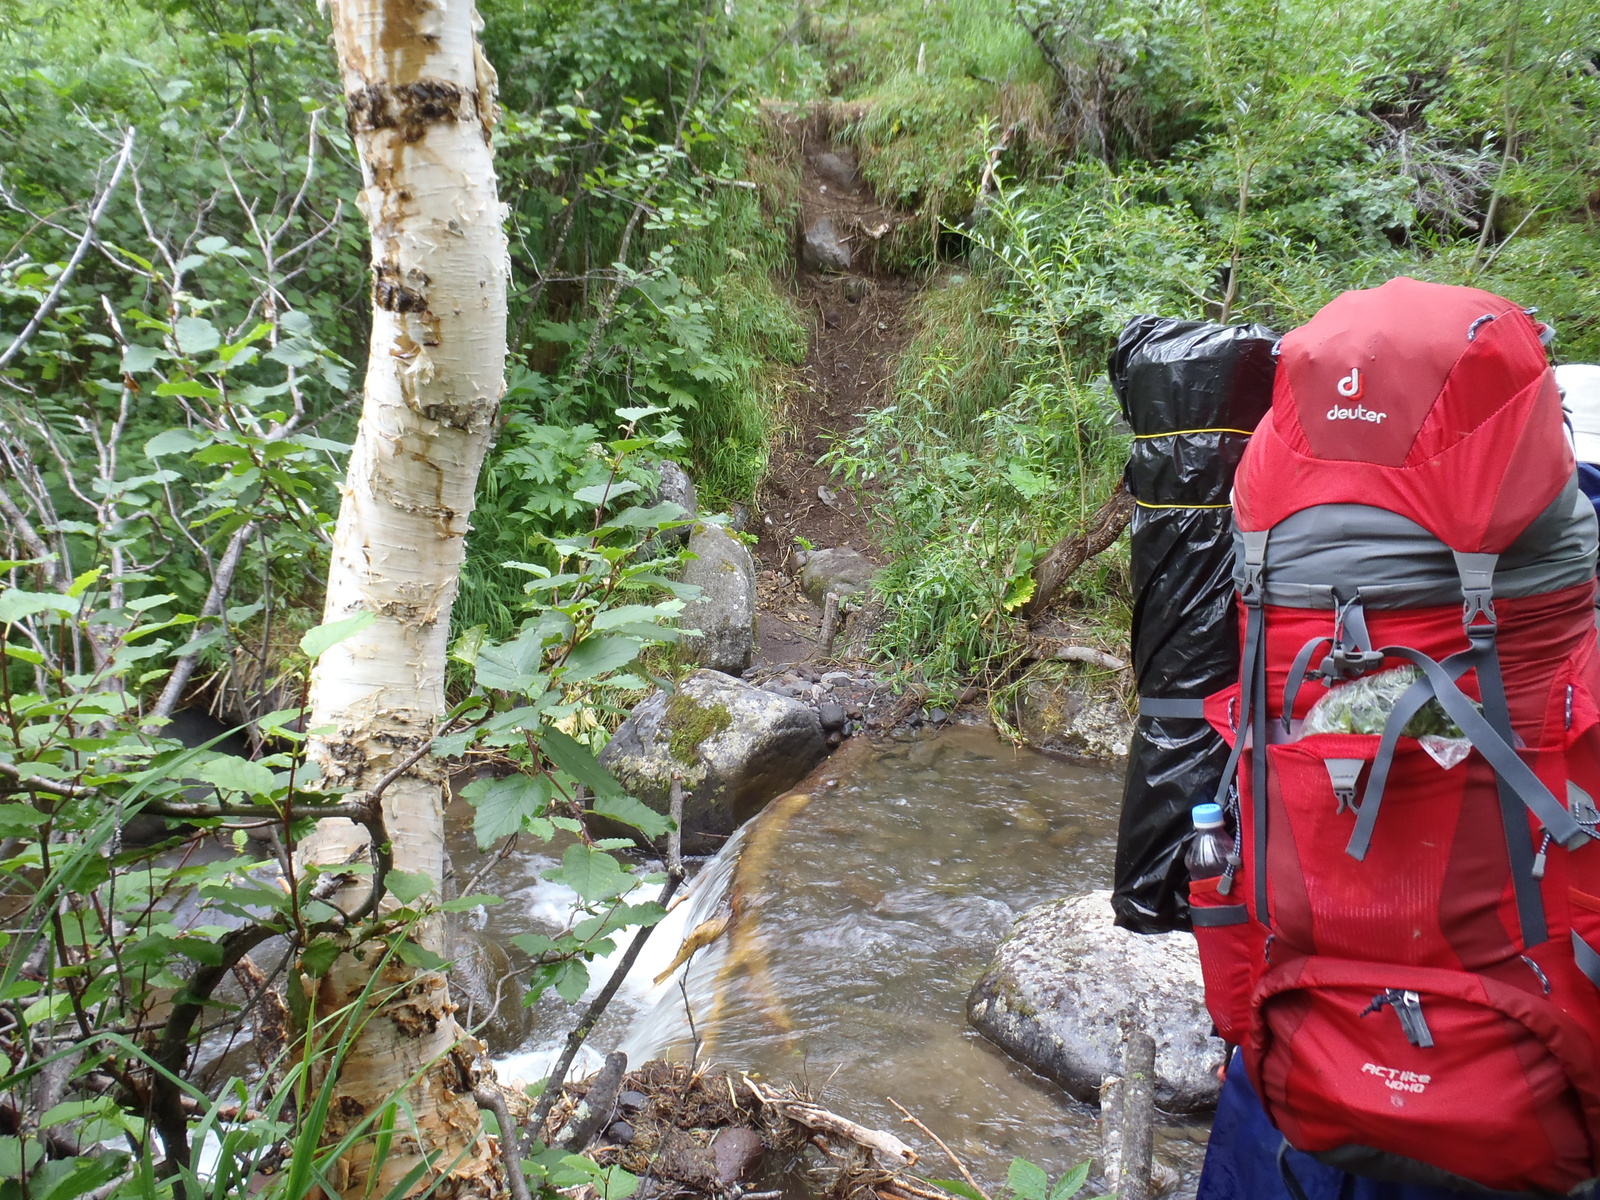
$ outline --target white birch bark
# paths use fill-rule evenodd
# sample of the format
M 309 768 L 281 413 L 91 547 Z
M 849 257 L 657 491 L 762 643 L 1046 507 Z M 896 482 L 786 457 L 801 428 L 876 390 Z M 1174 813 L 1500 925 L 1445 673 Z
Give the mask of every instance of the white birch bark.
M 362 415 L 344 487 L 326 594 L 325 621 L 370 612 L 374 623 L 324 653 L 313 671 L 311 701 L 312 754 L 327 784 L 363 793 L 432 736 L 443 712 L 447 638 L 476 482 L 495 430 L 503 385 L 508 257 L 488 135 L 494 119 L 494 78 L 477 43 L 478 18 L 472 0 L 331 0 L 331 15 L 352 133 L 364 175 L 361 204 L 372 233 L 374 313 Z M 450 1175 L 433 1194 L 444 1198 L 488 1196 L 500 1189 L 475 1104 L 470 1066 L 479 1048 L 463 1041 L 442 975 L 391 964 L 374 990 L 373 1011 L 341 1072 L 325 1141 L 332 1141 L 396 1093 L 405 1096 L 387 1160 L 374 1165 L 370 1139 L 343 1160 L 333 1182 L 342 1196 L 383 1195 L 429 1151 Z M 440 766 L 426 758 L 383 792 L 383 807 L 396 869 L 425 875 L 438 886 L 445 870 Z M 360 998 L 377 956 L 368 950 L 365 963 L 345 954 L 319 982 L 306 981 L 316 1016 L 325 1018 Z M 302 861 L 338 865 L 362 857 L 367 832 L 345 820 L 328 820 L 301 848 Z M 431 950 L 442 952 L 442 928 L 436 923 L 416 935 Z M 366 889 L 363 882 L 341 900 L 354 906 Z

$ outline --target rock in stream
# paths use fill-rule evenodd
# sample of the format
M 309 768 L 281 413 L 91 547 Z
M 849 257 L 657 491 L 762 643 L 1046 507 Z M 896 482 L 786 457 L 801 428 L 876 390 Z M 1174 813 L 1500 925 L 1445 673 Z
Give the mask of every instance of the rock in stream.
M 1046 903 L 1025 911 L 968 997 L 968 1020 L 985 1036 L 1014 1057 L 1082 1100 L 1095 1101 L 1104 1078 L 1120 1073 L 1123 1016 L 1131 1012 L 1156 1041 L 1156 1102 L 1166 1112 L 1189 1112 L 1214 1107 L 1221 1086 L 1215 1071 L 1224 1063 L 1225 1047 L 1212 1033 L 1194 938 L 1188 934 L 1136 935 L 1114 926 L 1109 892 L 1101 891 Z
M 680 628 L 700 631 L 683 637 L 678 650 L 683 660 L 735 676 L 750 666 L 756 646 L 757 586 L 754 562 L 746 545 L 718 525 L 696 524 L 688 543 L 688 551 L 695 556 L 683 570 L 682 582 L 701 588 L 700 595 L 686 606 L 679 619 Z
M 808 773 L 827 753 L 827 742 L 816 711 L 799 701 L 759 689 L 714 671 L 699 669 L 680 683 L 675 693 L 657 692 L 639 704 L 620 726 L 599 759 L 633 795 L 663 815 L 669 811 L 672 775 L 679 772 L 684 786 L 683 851 L 689 854 L 714 853 L 737 827 Z

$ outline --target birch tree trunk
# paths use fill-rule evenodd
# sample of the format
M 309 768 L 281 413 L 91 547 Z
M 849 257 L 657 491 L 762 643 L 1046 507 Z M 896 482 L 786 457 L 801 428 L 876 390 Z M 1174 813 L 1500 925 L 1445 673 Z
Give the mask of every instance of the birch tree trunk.
M 327 730 L 310 749 L 326 783 L 362 795 L 431 738 L 443 713 L 447 637 L 478 475 L 495 430 L 503 387 L 508 257 L 490 143 L 496 81 L 477 44 L 478 17 L 472 0 L 331 0 L 331 16 L 352 133 L 364 176 L 361 204 L 371 230 L 374 312 L 362 414 L 342 497 L 326 593 L 326 622 L 370 612 L 372 624 L 324 653 L 312 673 L 310 728 Z M 490 1196 L 501 1189 L 473 1097 L 472 1064 L 481 1048 L 462 1039 L 442 974 L 391 962 L 367 1001 L 372 1011 L 340 1071 L 324 1141 L 334 1141 L 393 1096 L 401 1096 L 394 1138 L 382 1163 L 375 1163 L 370 1136 L 343 1159 L 332 1181 L 342 1196 L 383 1196 L 429 1152 L 439 1157 L 413 1192 L 448 1174 L 434 1195 L 446 1198 Z M 381 799 L 395 868 L 441 882 L 445 866 L 442 769 L 427 756 L 386 788 Z M 319 981 L 305 980 L 315 1017 L 326 1018 L 360 999 L 378 956 L 370 945 L 364 962 L 346 953 Z M 302 846 L 301 861 L 329 865 L 365 859 L 366 830 L 345 820 L 329 820 Z M 443 952 L 443 925 L 435 921 L 415 934 L 428 950 Z M 337 903 L 354 907 L 369 886 L 363 880 Z

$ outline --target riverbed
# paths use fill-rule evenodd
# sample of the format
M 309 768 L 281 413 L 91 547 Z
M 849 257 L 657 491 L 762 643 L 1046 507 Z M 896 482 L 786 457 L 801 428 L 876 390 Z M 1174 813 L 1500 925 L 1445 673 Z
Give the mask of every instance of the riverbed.
M 953 1173 L 935 1145 L 904 1123 L 892 1100 L 906 1107 L 947 1142 L 982 1181 L 1003 1181 L 1011 1157 L 1028 1158 L 1056 1174 L 1098 1153 L 1097 1112 L 1007 1057 L 967 1026 L 965 996 L 1019 912 L 1048 899 L 1109 886 L 1121 781 L 1111 770 L 1073 765 L 1004 743 L 986 728 L 958 727 L 901 743 L 853 743 L 743 829 L 721 856 L 704 862 L 687 900 L 663 923 L 591 1041 L 590 1070 L 605 1051 L 623 1047 L 635 1065 L 651 1057 L 693 1058 L 778 1081 L 804 1083 L 822 1103 L 863 1123 L 893 1130 L 924 1155 L 919 1168 L 934 1176 Z M 551 932 L 567 920 L 572 896 L 536 877 L 557 858 L 548 851 L 507 858 L 480 887 L 506 900 L 488 912 L 485 936 L 502 944 L 515 932 Z M 519 1045 L 493 1045 L 502 1077 L 536 1079 L 572 1022 L 573 1009 L 546 995 Z M 1158 1136 L 1158 1154 L 1191 1185 L 1203 1153 L 1204 1127 L 1174 1124 Z M 660 984 L 654 982 L 700 922 L 728 912 L 730 889 L 738 900 L 726 931 Z M 453 848 L 458 870 L 475 855 L 468 831 L 459 830 Z

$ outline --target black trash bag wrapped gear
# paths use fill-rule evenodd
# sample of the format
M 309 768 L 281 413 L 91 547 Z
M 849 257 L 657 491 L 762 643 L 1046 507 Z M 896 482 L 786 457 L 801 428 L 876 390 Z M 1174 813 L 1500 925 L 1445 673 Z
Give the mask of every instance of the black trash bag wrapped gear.
M 1198 701 L 1237 680 L 1240 654 L 1234 585 L 1231 492 L 1234 475 L 1252 431 L 1271 406 L 1277 334 L 1261 325 L 1234 326 L 1143 316 L 1128 323 L 1109 359 L 1110 381 L 1136 437 L 1125 477 L 1137 505 L 1130 527 L 1134 595 L 1132 650 L 1141 708 L 1129 754 L 1111 898 L 1117 925 L 1145 934 L 1190 928 L 1183 854 L 1192 828 L 1190 809 L 1213 798 L 1230 751 L 1199 712 Z

